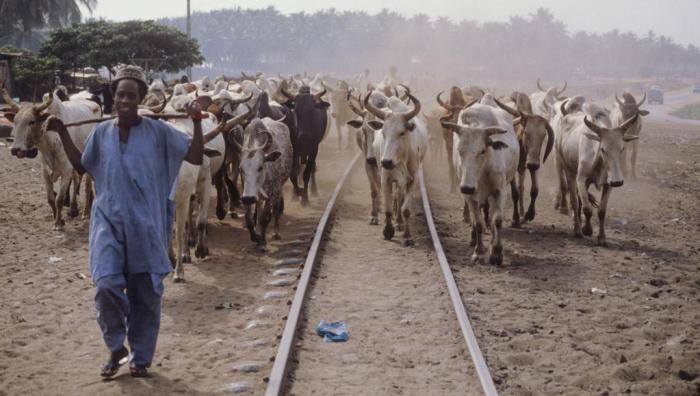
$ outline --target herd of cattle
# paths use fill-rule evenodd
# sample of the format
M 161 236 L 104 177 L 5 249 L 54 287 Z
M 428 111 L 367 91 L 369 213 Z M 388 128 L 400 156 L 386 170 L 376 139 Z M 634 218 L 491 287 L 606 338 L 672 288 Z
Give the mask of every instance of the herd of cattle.
M 418 172 L 429 146 L 440 146 L 439 135 L 445 143 L 452 192 L 458 187 L 464 198 L 463 217 L 471 226 L 472 261 L 479 261 L 486 253 L 483 237 L 487 225 L 493 233 L 487 259 L 493 264 L 502 264 L 501 226 L 509 186 L 513 205 L 512 226 L 535 219 L 539 167 L 554 150 L 559 189 L 556 207 L 567 215 L 572 207 L 575 236 L 592 235 L 592 207 L 598 207 L 599 228 L 598 243 L 606 244 L 604 223 L 611 187 L 621 187 L 626 170 L 626 149 L 631 150 L 633 176 L 642 116 L 648 114 L 634 97 L 626 92 L 610 109 L 579 96 L 563 97 L 566 87 L 543 89 L 537 80 L 538 91 L 530 95 L 518 92 L 500 98 L 477 87 L 451 87 L 444 100 L 442 91 L 437 96 L 434 110 L 423 112 L 421 101 L 393 75 L 376 84 L 354 84 L 318 75 L 313 78 L 247 76 L 238 78 L 204 78 L 194 82 L 166 84 L 162 79 L 153 82 L 139 112 L 143 114 L 181 114 L 189 102 L 196 100 L 207 107 L 207 117 L 202 124 L 206 145 L 204 162 L 198 166 L 183 162 L 176 191 L 175 252 L 173 256 L 176 282 L 184 280 L 183 263 L 190 260 L 190 245 L 196 245 L 195 256 L 207 257 L 207 222 L 212 184 L 216 190 L 216 217 L 223 219 L 227 212 L 234 218 L 242 205 L 251 239 L 263 251 L 266 247 L 266 228 L 273 219 L 273 238 L 280 239 L 279 220 L 284 208 L 283 186 L 288 178 L 293 186 L 293 196 L 308 206 L 309 190 L 316 195 L 315 174 L 319 145 L 330 129 L 330 115 L 337 129 L 339 149 L 350 128 L 355 129 L 355 140 L 365 156 L 364 164 L 371 192 L 371 225 L 378 225 L 380 206 L 384 206 L 384 239 L 393 239 L 396 228 L 403 232 L 403 245 L 413 245 L 409 221 Z M 59 87 L 38 105 L 19 105 L 2 89 L 2 96 L 8 107 L 4 116 L 14 123 L 11 153 L 18 158 L 33 158 L 40 152 L 47 199 L 54 215 L 54 230 L 63 230 L 62 206 L 70 204 L 69 217 L 78 216 L 78 199 L 81 177 L 69 163 L 57 135 L 46 131 L 46 118 L 52 114 L 67 124 L 102 117 L 102 108 L 81 93 L 68 96 Z M 69 133 L 81 151 L 94 123 L 69 127 Z M 166 120 L 181 132 L 192 135 L 194 126 L 190 118 Z M 89 216 L 93 192 L 89 175 L 86 179 L 84 217 Z M 529 209 L 524 210 L 525 171 L 531 174 Z M 597 200 L 589 190 L 592 184 L 603 193 Z M 57 180 L 61 184 L 57 195 L 53 187 Z M 297 179 L 302 172 L 303 186 Z M 582 227 L 581 212 L 586 220 Z

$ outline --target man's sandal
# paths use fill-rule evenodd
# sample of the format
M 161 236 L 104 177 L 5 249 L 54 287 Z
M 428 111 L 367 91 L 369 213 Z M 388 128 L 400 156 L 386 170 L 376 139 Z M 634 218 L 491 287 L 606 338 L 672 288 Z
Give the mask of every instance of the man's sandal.
M 148 375 L 147 367 L 146 366 L 142 366 L 131 364 L 129 367 L 130 373 L 132 377 L 141 378 L 147 377 Z
M 101 372 L 101 376 L 107 378 L 114 376 L 118 371 L 120 367 L 128 361 L 129 353 L 128 349 L 126 347 L 122 347 L 122 349 L 116 352 L 112 352 L 108 361 L 102 368 Z

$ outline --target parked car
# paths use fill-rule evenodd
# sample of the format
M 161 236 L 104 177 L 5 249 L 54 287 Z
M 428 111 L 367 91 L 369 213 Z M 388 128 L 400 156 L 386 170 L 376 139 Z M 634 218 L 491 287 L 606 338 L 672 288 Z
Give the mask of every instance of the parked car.
M 664 94 L 662 89 L 658 87 L 652 87 L 648 90 L 647 94 L 648 98 L 648 103 L 651 104 L 663 104 L 664 102 Z

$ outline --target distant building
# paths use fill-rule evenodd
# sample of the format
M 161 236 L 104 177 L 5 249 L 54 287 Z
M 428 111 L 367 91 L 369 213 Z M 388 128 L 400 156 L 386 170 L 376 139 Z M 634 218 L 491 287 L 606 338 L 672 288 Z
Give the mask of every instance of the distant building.
M 0 52 L 0 82 L 4 82 L 4 84 L 1 88 L 5 88 L 9 93 L 12 98 L 17 94 L 14 90 L 14 81 L 11 70 L 12 61 L 16 58 L 24 56 L 23 54 L 19 53 Z

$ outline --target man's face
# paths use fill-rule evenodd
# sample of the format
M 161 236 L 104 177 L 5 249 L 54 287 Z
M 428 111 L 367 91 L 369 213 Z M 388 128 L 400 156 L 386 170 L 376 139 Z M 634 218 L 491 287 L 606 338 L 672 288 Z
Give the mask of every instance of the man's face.
M 116 91 L 114 97 L 118 117 L 133 117 L 137 114 L 138 106 L 141 100 L 139 90 L 139 86 L 137 82 L 130 79 L 123 79 L 118 82 Z

